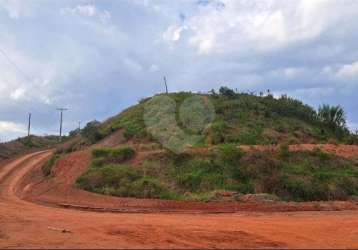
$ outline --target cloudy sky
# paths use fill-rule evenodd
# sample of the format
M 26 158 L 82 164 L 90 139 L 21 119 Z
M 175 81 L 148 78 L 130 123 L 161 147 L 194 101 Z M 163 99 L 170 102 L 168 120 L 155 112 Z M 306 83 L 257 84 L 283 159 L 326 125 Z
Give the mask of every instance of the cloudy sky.
M 350 128 L 358 128 L 358 0 L 284 0 L 280 1 L 260 0 L 194 0 L 190 1 L 158 0 L 103 0 L 99 1 L 51 0 L 0 0 L 0 141 L 26 134 L 27 112 L 33 113 L 33 131 L 38 134 L 57 133 L 59 116 L 56 107 L 66 107 L 64 128 L 66 133 L 77 127 L 78 121 L 86 122 L 93 119 L 103 120 L 142 98 L 163 91 L 163 75 L 167 76 L 170 91 L 186 90 L 204 91 L 224 85 L 243 91 L 260 91 L 269 89 L 277 95 L 286 93 L 316 107 L 323 103 L 340 104 L 346 109 Z

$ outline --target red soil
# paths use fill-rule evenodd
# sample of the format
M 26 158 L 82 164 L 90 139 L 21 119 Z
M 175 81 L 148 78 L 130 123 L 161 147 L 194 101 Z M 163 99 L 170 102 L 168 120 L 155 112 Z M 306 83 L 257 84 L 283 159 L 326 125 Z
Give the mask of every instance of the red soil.
M 0 166 L 0 247 L 46 247 L 79 248 L 83 247 L 104 248 L 154 248 L 193 248 L 298 247 L 341 247 L 358 247 L 358 202 L 314 202 L 300 203 L 268 202 L 224 202 L 206 203 L 110 197 L 78 190 L 73 185 L 74 181 L 88 166 L 90 156 L 88 151 L 75 152 L 59 160 L 53 168 L 55 176 L 51 178 L 43 178 L 40 168 L 43 161 L 52 153 L 45 151 L 24 156 Z M 321 145 L 322 150 L 336 153 L 346 157 L 354 157 L 358 155 L 358 146 L 347 146 Z M 61 208 L 59 204 L 75 204 L 77 208 L 104 211 L 114 211 L 122 213 L 99 213 L 92 211 L 83 211 Z M 291 146 L 291 150 L 306 149 L 312 150 L 316 145 Z
M 49 151 L 25 156 L 5 165 L 0 168 L 0 248 L 52 248 L 56 247 L 65 248 L 191 248 L 214 248 L 293 247 L 297 248 L 312 247 L 338 248 L 349 247 L 358 247 L 358 211 L 314 212 L 294 212 L 272 213 L 241 212 L 228 214 L 190 214 L 154 213 L 150 214 L 104 213 L 72 210 L 45 206 L 21 200 L 24 191 L 21 184 L 24 180 L 24 176 L 33 169 L 38 169 L 42 161 L 49 156 Z

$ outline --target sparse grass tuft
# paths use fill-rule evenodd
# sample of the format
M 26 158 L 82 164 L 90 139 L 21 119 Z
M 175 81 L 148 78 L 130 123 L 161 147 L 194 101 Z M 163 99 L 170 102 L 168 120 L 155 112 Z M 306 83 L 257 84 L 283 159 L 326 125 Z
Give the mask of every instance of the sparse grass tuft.
M 103 147 L 99 147 L 92 150 L 92 155 L 95 160 L 97 160 L 95 164 L 98 166 L 98 162 L 102 161 L 106 163 L 122 163 L 133 158 L 135 154 L 135 150 L 134 149 L 130 147 L 110 148 Z
M 60 155 L 59 154 L 55 154 L 53 155 L 43 164 L 42 168 L 41 168 L 44 175 L 46 176 L 50 176 L 52 172 L 52 168 L 55 163 L 60 157 Z

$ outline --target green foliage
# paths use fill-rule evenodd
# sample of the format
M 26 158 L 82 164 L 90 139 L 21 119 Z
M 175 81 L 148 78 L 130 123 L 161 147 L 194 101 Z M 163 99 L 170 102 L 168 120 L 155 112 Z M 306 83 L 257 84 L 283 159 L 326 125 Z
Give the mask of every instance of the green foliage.
M 279 184 L 281 187 L 279 194 L 282 198 L 286 199 L 299 201 L 345 199 L 349 196 L 358 194 L 358 167 L 347 160 L 336 157 L 332 157 L 328 154 L 317 150 L 311 152 L 298 152 L 288 161 L 283 162 L 282 177 Z M 346 187 L 348 183 L 350 187 Z
M 281 144 L 278 153 L 254 151 L 244 153 L 234 144 L 221 144 L 213 151 L 202 153 L 192 153 L 188 152 L 183 154 L 163 153 L 152 155 L 140 166 L 132 167 L 113 163 L 109 161 L 113 155 L 112 150 L 104 149 L 93 151 L 95 157 L 88 172 L 82 175 L 77 182 L 79 186 L 87 190 L 111 195 L 141 197 L 175 199 L 191 199 L 207 201 L 216 198 L 212 196 L 216 190 L 224 190 L 239 193 L 266 193 L 275 195 L 284 200 L 306 201 L 319 200 L 343 200 L 352 195 L 358 195 L 358 165 L 352 161 L 337 156 L 333 156 L 318 149 L 312 151 L 294 152 L 289 152 L 287 144 Z
M 289 149 L 289 145 L 287 144 L 280 144 L 279 149 L 279 154 L 281 158 L 285 158 L 289 157 L 290 153 Z
M 231 89 L 227 87 L 220 87 L 219 92 L 222 95 L 228 97 L 234 97 L 235 95 L 235 94 L 234 90 Z
M 100 123 L 97 121 L 95 120 L 88 123 L 87 124 L 81 131 L 81 136 L 91 143 L 94 143 L 98 141 L 102 138 L 102 136 L 99 129 L 100 127 Z
M 45 176 L 47 176 L 51 175 L 52 169 L 52 168 L 55 163 L 60 157 L 60 155 L 56 154 L 53 155 L 45 162 L 41 168 L 42 172 Z
M 177 197 L 176 195 L 169 191 L 169 189 L 158 180 L 156 178 L 148 176 L 143 176 L 142 172 L 132 167 L 124 165 L 107 165 L 100 168 L 91 168 L 76 180 L 76 185 L 80 188 L 90 191 L 110 195 L 125 197 L 157 198 L 173 199 Z
M 222 144 L 217 147 L 217 161 L 221 163 L 219 164 L 226 165 L 234 165 L 240 160 L 244 153 L 239 149 L 238 145 L 234 144 Z
M 211 125 L 211 141 L 213 144 L 217 144 L 222 143 L 225 141 L 225 135 L 229 127 L 228 126 L 226 122 L 222 120 L 220 120 L 213 122 Z
M 122 163 L 131 159 L 135 156 L 135 151 L 133 148 L 125 146 L 126 147 L 114 148 L 100 147 L 92 149 L 92 155 L 95 160 L 97 160 L 95 163 L 96 166 L 101 166 L 100 162 L 109 163 Z
M 318 117 L 321 122 L 329 128 L 340 138 L 350 133 L 346 127 L 346 120 L 345 113 L 344 109 L 340 106 L 331 106 L 327 105 L 323 104 L 325 105 L 320 106 L 318 112 Z
M 93 148 L 92 153 L 93 158 L 90 169 L 79 177 L 76 182 L 78 187 L 82 188 L 89 191 L 116 196 L 151 198 L 178 199 L 178 195 L 173 192 L 170 192 L 169 189 L 156 178 L 146 174 L 142 169 L 135 168 L 125 165 L 120 164 L 133 158 L 135 154 L 135 150 L 130 147 L 110 148 L 102 148 Z
M 8 159 L 13 157 L 17 155 L 23 154 L 35 149 L 43 149 L 50 148 L 54 146 L 58 143 L 58 137 L 56 136 L 37 136 L 31 135 L 28 137 L 22 137 L 12 141 L 1 143 L 0 144 L 0 160 L 4 159 Z
M 103 157 L 109 157 L 111 154 L 113 150 L 112 148 L 106 147 L 97 147 L 92 150 L 92 157 L 96 158 Z
M 125 110 L 119 114 L 109 119 L 102 124 L 100 128 L 101 134 L 104 136 L 108 135 L 118 129 L 123 129 L 123 134 L 126 139 L 130 139 L 134 137 L 143 138 L 147 136 L 143 119 L 143 115 L 144 107 L 150 99 L 147 98 L 141 102 L 137 105 L 131 107 Z
M 188 92 L 171 93 L 164 95 L 175 101 L 177 107 L 169 112 L 175 112 L 175 119 L 176 125 L 187 134 L 203 133 L 205 137 L 203 141 L 212 144 L 230 143 L 251 144 L 286 143 L 293 141 L 297 143 L 324 143 L 331 139 L 343 142 L 349 141 L 353 143 L 354 139 L 344 125 L 344 112 L 341 108 L 337 108 L 333 119 L 324 117 L 331 117 L 332 106 L 328 113 L 321 110 L 319 115 L 312 107 L 304 104 L 300 101 L 284 95 L 279 98 L 275 98 L 271 95 L 263 96 L 257 96 L 251 93 L 237 93 L 228 87 L 221 87 L 218 94 L 195 94 Z M 122 129 L 126 139 L 147 140 L 154 140 L 147 131 L 143 118 L 145 106 L 154 98 L 146 98 L 138 104 L 107 120 L 100 127 L 100 134 L 104 136 L 109 134 L 118 129 Z M 210 127 L 202 131 L 194 126 L 209 117 L 197 115 L 202 109 L 190 109 L 188 105 L 180 106 L 189 102 L 187 98 L 198 96 L 203 97 L 215 107 L 215 118 Z M 172 125 L 164 127 L 174 135 L 180 136 Z M 164 123 L 166 122 L 159 115 L 163 112 L 159 111 L 152 118 Z M 180 108 L 187 111 L 184 115 L 180 115 Z M 340 126 L 331 126 L 330 119 Z M 185 125 L 189 124 L 189 130 Z

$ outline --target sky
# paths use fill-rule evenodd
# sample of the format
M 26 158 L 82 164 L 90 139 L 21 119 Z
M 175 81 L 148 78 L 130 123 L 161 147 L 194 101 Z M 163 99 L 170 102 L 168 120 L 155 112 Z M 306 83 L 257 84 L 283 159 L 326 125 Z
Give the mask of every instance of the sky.
M 163 76 L 167 77 L 169 91 L 208 91 L 224 85 L 242 91 L 264 91 L 268 89 L 276 96 L 287 94 L 317 108 L 320 104 L 343 105 L 347 114 L 348 126 L 352 129 L 358 129 L 358 0 L 197 0 L 152 0 L 103 0 L 99 1 L 63 0 L 0 0 L 0 142 L 26 135 L 28 113 L 32 112 L 32 132 L 38 134 L 57 134 L 59 129 L 59 112 L 55 109 L 62 107 L 69 108 L 64 114 L 64 133 L 77 128 L 79 120 L 83 124 L 94 119 L 103 120 L 138 102 L 139 99 L 164 91 Z

